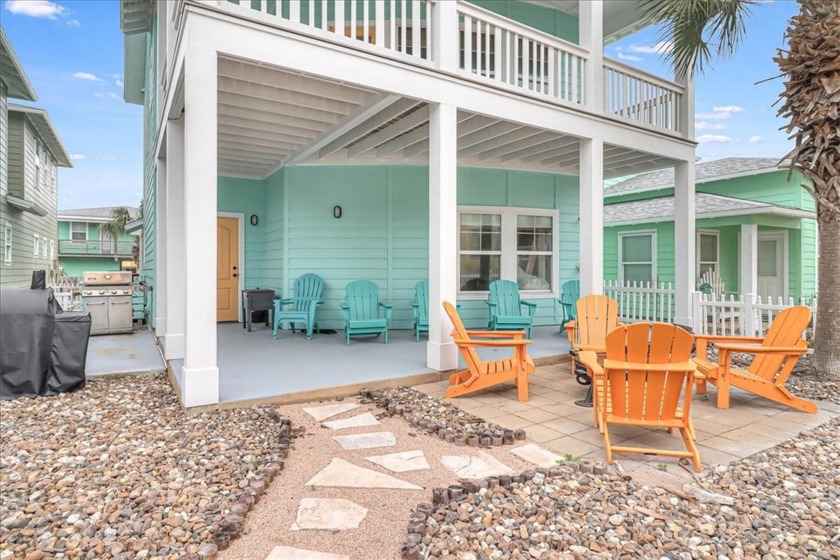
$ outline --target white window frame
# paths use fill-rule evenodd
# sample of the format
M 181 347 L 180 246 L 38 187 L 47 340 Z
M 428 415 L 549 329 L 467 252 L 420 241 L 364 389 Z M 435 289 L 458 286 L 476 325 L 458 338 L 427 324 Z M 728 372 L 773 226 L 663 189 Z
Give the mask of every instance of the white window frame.
M 71 221 L 69 223 L 69 227 L 70 241 L 74 242 L 81 241 L 86 242 L 88 239 L 88 226 L 86 222 L 79 222 Z M 82 232 L 84 235 L 84 239 L 75 239 L 73 236 L 74 232 L 72 227 L 76 224 L 79 224 L 83 226 L 83 230 Z
M 39 234 L 33 234 L 33 253 L 34 257 L 39 257 L 40 255 L 40 247 L 41 247 Z
M 40 190 L 43 186 L 45 169 L 43 169 L 42 158 L 43 148 L 41 145 L 40 141 L 36 140 L 35 145 L 36 145 L 35 156 L 35 188 Z
M 698 229 L 696 232 L 696 268 L 698 279 L 701 275 L 701 264 L 714 264 L 716 274 L 720 275 L 720 232 L 717 230 L 712 230 Z M 701 261 L 701 236 L 705 235 L 715 237 L 716 247 L 716 261 Z
M 559 269 L 559 211 L 555 209 L 516 207 L 484 206 L 460 206 L 456 209 L 458 213 L 457 226 L 457 267 L 456 274 L 458 293 L 458 298 L 466 300 L 486 300 L 489 291 L 460 291 L 460 270 L 461 258 L 460 240 L 461 214 L 490 214 L 501 215 L 500 279 L 510 280 L 516 283 L 518 276 L 517 272 L 519 251 L 517 245 L 517 217 L 521 215 L 532 216 L 546 216 L 552 219 L 552 249 L 550 253 L 552 258 L 551 281 L 551 286 L 549 290 L 520 290 L 530 298 L 551 297 L 558 297 Z M 491 254 L 485 251 L 476 252 L 469 251 L 463 254 Z M 545 252 L 526 252 L 525 254 L 550 254 Z
M 624 268 L 625 264 L 651 264 L 651 282 L 655 283 L 658 277 L 657 264 L 657 234 L 656 230 L 638 230 L 634 231 L 627 231 L 618 233 L 618 269 L 619 283 L 625 284 L 624 273 Z M 633 237 L 634 236 L 651 236 L 651 262 L 637 262 L 625 263 L 623 257 L 623 237 Z
M 12 233 L 12 229 L 11 224 L 5 223 L 3 227 L 4 235 L 3 249 L 4 255 L 4 263 L 8 264 L 12 264 L 13 240 Z
M 52 240 L 49 240 L 49 246 L 50 250 L 49 254 L 51 256 L 49 257 L 51 261 L 55 259 L 55 240 L 50 239 Z

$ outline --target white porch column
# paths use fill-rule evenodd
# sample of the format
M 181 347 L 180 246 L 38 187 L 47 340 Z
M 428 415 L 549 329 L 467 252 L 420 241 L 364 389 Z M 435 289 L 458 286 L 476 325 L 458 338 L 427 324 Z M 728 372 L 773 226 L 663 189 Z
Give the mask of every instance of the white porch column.
M 601 112 L 603 108 L 600 104 L 603 87 L 603 4 L 602 0 L 588 0 L 579 2 L 579 45 L 589 51 L 589 56 L 584 68 L 584 97 L 583 102 L 586 108 L 592 111 Z
M 758 226 L 755 224 L 742 224 L 741 227 L 739 260 L 739 292 L 742 294 L 758 294 L 757 278 L 758 274 L 757 263 L 758 239 Z
M 581 295 L 603 294 L 603 140 L 597 139 L 580 141 L 580 173 L 579 180 L 580 212 L 579 235 L 580 285 Z M 588 3 L 582 1 L 581 6 Z
M 684 87 L 684 92 L 681 97 L 678 109 L 678 122 L 679 130 L 685 138 L 693 140 L 695 136 L 695 120 L 694 116 L 695 106 L 695 80 L 692 72 L 675 76 L 676 81 Z
M 694 160 L 675 164 L 675 289 L 676 293 L 675 310 L 675 322 L 680 324 L 687 325 L 691 324 L 691 293 L 696 289 L 695 256 L 696 252 L 695 229 L 695 167 Z
M 167 331 L 166 319 L 167 315 L 166 283 L 167 277 L 167 249 L 166 245 L 167 239 L 167 170 L 165 158 L 158 158 L 156 170 L 155 213 L 155 282 L 153 295 L 155 303 L 155 316 L 154 320 L 155 330 L 158 337 L 164 337 Z M 144 251 L 141 246 L 140 251 Z
M 217 403 L 219 399 L 219 373 L 217 363 L 216 283 L 217 253 L 217 53 L 212 49 L 190 46 L 185 61 L 184 170 L 184 198 L 185 280 L 186 290 L 184 297 L 186 312 L 185 347 L 182 394 L 185 407 Z
M 166 329 L 164 337 L 164 353 L 167 360 L 184 359 L 184 337 L 186 318 L 184 303 L 185 286 L 184 231 L 184 121 L 182 120 L 167 122 L 166 135 L 167 173 L 166 190 L 165 237 L 159 236 L 166 248 L 164 255 L 166 261 L 165 268 L 168 280 L 165 284 L 166 314 Z
M 441 372 L 458 367 L 458 351 L 449 335 L 452 326 L 442 306 L 443 300 L 455 304 L 456 298 L 457 252 L 457 110 L 455 106 L 431 104 L 430 108 L 429 161 L 429 284 L 430 288 L 429 329 L 429 341 L 427 345 L 427 367 Z M 438 8 L 450 2 L 437 3 Z
M 459 65 L 459 26 L 457 10 L 457 2 L 450 1 L 432 3 L 433 11 L 433 23 L 431 40 L 432 54 L 432 59 L 436 62 L 439 69 L 452 72 L 457 72 Z

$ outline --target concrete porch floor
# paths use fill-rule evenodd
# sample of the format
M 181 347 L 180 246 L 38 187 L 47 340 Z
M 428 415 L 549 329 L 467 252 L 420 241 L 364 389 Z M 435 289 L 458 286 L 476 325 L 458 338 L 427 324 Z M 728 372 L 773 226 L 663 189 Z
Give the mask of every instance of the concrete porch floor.
M 383 344 L 381 337 L 352 337 L 350 347 L 345 345 L 343 330 L 333 334 L 313 334 L 313 339 L 307 341 L 304 334 L 283 330 L 278 333 L 278 340 L 273 340 L 271 328 L 256 323 L 250 333 L 239 323 L 218 324 L 218 363 L 220 371 L 219 385 L 221 403 L 269 399 L 286 395 L 288 400 L 304 400 L 306 394 L 310 399 L 331 395 L 327 390 L 338 387 L 356 386 L 396 379 L 394 386 L 424 382 L 439 374 L 426 367 L 426 335 L 415 343 L 413 330 L 393 330 L 389 332 L 389 344 Z M 560 333 L 557 326 L 534 327 L 528 352 L 538 363 L 558 356 L 566 359 L 570 345 L 565 334 Z M 498 359 L 512 352 L 491 349 L 479 353 L 486 359 Z M 425 374 L 426 378 L 415 377 Z
M 569 454 L 589 460 L 605 461 L 603 438 L 593 423 L 593 409 L 576 406 L 573 401 L 584 398 L 587 388 L 575 382 L 569 362 L 539 367 L 529 380 L 529 402 L 518 402 L 516 388 L 510 383 L 472 395 L 449 400 L 454 406 L 507 428 L 525 430 L 529 440 L 561 455 Z M 840 406 L 829 402 L 817 402 L 819 410 L 815 415 L 799 412 L 735 388 L 731 390 L 730 409 L 722 410 L 716 407 L 716 388 L 709 384 L 708 397 L 694 394 L 690 412 L 695 428 L 700 456 L 704 468 L 740 459 L 774 446 L 804 430 L 815 427 L 840 414 Z M 609 429 L 612 444 L 685 449 L 679 434 L 670 435 L 664 431 L 622 426 Z M 614 459 L 620 462 L 628 473 L 661 480 L 663 473 L 657 466 L 662 464 L 673 467 L 667 473 L 688 476 L 682 469 L 676 468 L 676 459 L 657 455 L 615 454 Z M 440 381 L 414 387 L 429 395 L 442 398 L 448 382 Z

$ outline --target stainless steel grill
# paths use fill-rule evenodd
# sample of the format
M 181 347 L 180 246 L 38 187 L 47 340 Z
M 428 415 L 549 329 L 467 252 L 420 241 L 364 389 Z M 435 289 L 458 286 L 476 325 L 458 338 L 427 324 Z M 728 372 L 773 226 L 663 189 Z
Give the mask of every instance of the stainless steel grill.
M 82 298 L 84 309 L 91 314 L 91 335 L 119 333 L 129 333 L 133 331 L 132 310 L 132 293 L 133 289 L 131 283 L 132 273 L 128 271 L 104 271 L 100 272 L 86 272 L 83 276 Z

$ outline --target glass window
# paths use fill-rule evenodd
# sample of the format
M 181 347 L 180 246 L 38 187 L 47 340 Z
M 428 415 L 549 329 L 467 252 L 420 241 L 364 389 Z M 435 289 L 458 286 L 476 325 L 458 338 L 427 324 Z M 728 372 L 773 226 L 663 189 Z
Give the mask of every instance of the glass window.
M 703 274 L 710 271 L 714 273 L 718 272 L 719 254 L 719 236 L 717 232 L 698 232 L 697 241 L 697 256 L 698 254 L 697 273 L 698 277 L 702 277 Z
M 4 238 L 3 242 L 4 262 L 7 263 L 12 263 L 12 229 L 10 225 L 6 224 L 4 227 Z
M 40 239 L 38 234 L 34 234 L 33 239 L 33 253 L 35 257 L 39 257 L 40 255 Z
M 776 277 L 778 273 L 777 264 L 777 240 L 773 239 L 771 240 L 759 240 L 757 244 L 757 272 L 758 276 Z
M 55 259 L 55 243 L 54 239 L 49 241 L 50 253 L 50 259 L 53 260 Z
M 514 280 L 522 291 L 550 291 L 554 288 L 556 260 L 554 254 L 556 249 L 555 230 L 556 214 L 552 211 L 531 210 L 527 211 L 517 208 L 495 208 L 484 213 L 475 210 L 459 214 L 459 288 L 461 292 L 486 292 L 491 282 L 500 279 Z
M 87 240 L 87 224 L 78 222 L 70 222 L 70 228 L 71 240 L 78 241 L 83 241 Z
M 655 235 L 652 231 L 648 233 L 635 233 L 619 234 L 619 240 L 620 280 L 624 282 L 646 282 L 655 280 Z

